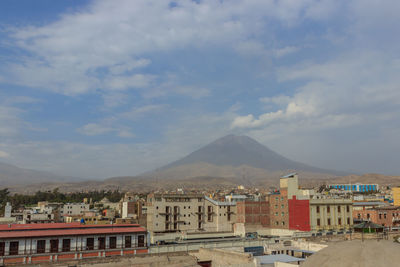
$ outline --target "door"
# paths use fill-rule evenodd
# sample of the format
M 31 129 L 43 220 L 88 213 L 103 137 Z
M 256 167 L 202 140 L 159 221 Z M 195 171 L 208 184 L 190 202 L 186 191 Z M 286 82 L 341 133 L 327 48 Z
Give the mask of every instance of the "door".
M 94 250 L 94 238 L 87 238 L 87 241 L 86 250 Z
M 62 250 L 64 252 L 70 252 L 71 244 L 71 239 L 63 239 Z
M 4 256 L 5 254 L 5 242 L 0 242 L 0 256 Z
M 46 240 L 37 240 L 37 252 L 38 254 L 45 253 L 46 245 Z
M 105 237 L 99 237 L 98 240 L 98 245 L 99 243 L 98 247 L 99 246 L 98 248 L 102 250 L 105 249 Z
M 54 240 L 50 240 L 50 252 L 52 253 L 56 253 L 58 252 L 59 240 L 57 239 L 52 239 Z
M 19 242 L 17 241 L 13 241 L 15 242 L 10 242 L 9 255 L 18 255 L 19 246 Z
M 144 235 L 139 235 L 138 238 L 138 247 L 144 247 L 145 246 L 144 241 Z

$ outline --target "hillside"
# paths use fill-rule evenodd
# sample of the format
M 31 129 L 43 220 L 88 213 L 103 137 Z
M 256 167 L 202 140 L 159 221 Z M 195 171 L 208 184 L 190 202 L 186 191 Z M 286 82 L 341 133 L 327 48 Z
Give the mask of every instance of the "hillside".
M 83 181 L 80 178 L 63 176 L 58 175 L 48 172 L 22 168 L 13 165 L 0 162 L 0 187 L 16 185 L 26 185 L 35 183 L 54 182 L 72 182 Z

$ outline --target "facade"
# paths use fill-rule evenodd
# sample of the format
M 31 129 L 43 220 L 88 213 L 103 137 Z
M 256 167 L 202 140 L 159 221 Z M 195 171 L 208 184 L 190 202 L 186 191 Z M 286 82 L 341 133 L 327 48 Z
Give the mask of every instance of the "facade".
M 186 233 L 228 232 L 233 231 L 233 225 L 236 221 L 236 202 L 223 202 L 217 201 L 199 194 L 150 194 L 146 205 L 147 211 L 147 227 L 150 232 L 157 233 L 179 232 Z
M 359 210 L 353 210 L 353 217 L 354 221 L 362 222 L 363 221 L 369 221 L 382 226 L 390 228 L 400 226 L 400 207 L 389 206 L 385 207 L 376 207 L 367 209 Z
M 296 196 L 293 196 L 292 199 L 288 199 L 289 215 L 289 229 L 294 230 L 305 231 L 309 231 L 311 230 L 310 223 L 310 200 L 308 199 L 299 199 L 298 200 Z
M 277 193 L 271 194 L 268 196 L 269 200 L 270 220 L 270 226 L 271 228 L 282 229 L 289 229 L 289 210 L 288 205 L 287 190 L 283 189 L 283 191 L 281 188 L 281 191 Z
M 148 253 L 147 234 L 145 229 L 136 225 L 82 225 L 78 223 L 69 224 L 65 223 L 54 223 L 50 224 L 34 224 L 26 225 L 22 224 L 10 225 L 0 225 L 0 265 L 16 264 L 18 265 L 45 262 L 50 263 L 65 260 L 133 254 L 144 253 Z
M 42 211 L 35 209 L 31 209 L 27 210 L 23 210 L 23 218 L 22 223 L 25 224 L 29 224 L 48 223 L 53 223 L 55 222 L 55 218 L 54 214 L 50 211 L 46 210 Z
M 393 205 L 396 206 L 400 206 L 400 187 L 396 187 L 392 188 L 392 189 Z
M 61 215 L 64 216 L 79 215 L 83 214 L 88 211 L 89 211 L 89 204 L 81 203 L 65 203 L 61 211 Z
M 12 207 L 10 203 L 8 202 L 7 202 L 5 207 L 4 216 L 5 218 L 9 218 L 11 217 Z
M 324 230 L 338 230 L 347 229 L 351 228 L 353 224 L 352 215 L 352 199 L 344 199 L 322 198 L 316 198 L 314 199 L 310 199 L 310 224 L 311 230 L 315 231 Z
M 379 185 L 377 184 L 363 184 L 357 183 L 355 184 L 332 184 L 328 186 L 331 189 L 336 189 L 351 192 L 374 192 L 379 190 Z
M 254 201 L 248 200 L 240 201 L 236 203 L 237 214 L 236 219 L 237 217 L 236 223 L 243 223 L 245 227 L 246 231 L 250 229 L 264 228 L 270 226 L 270 219 L 269 202 L 264 200 Z

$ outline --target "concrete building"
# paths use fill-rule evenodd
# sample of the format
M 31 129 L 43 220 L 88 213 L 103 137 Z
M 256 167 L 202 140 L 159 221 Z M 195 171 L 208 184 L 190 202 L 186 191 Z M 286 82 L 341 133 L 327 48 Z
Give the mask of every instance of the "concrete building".
M 400 206 L 400 187 L 396 187 L 392 188 L 392 189 L 393 205 L 396 206 Z
M 41 211 L 37 208 L 32 208 L 34 209 L 28 209 L 23 211 L 23 218 L 22 223 L 25 224 L 37 224 L 50 223 L 54 223 L 55 221 L 55 217 L 53 213 L 51 211 L 47 210 Z
M 7 202 L 5 208 L 4 216 L 5 218 L 9 218 L 11 217 L 12 207 L 10 203 L 11 202 Z
M 153 243 L 160 241 L 182 239 L 203 238 L 207 235 L 207 237 L 217 237 L 218 235 L 229 236 L 233 236 L 233 226 L 236 221 L 236 202 L 223 202 L 217 201 L 199 194 L 149 194 L 146 205 L 147 211 L 147 229 L 151 234 Z
M 312 231 L 325 230 L 336 230 L 349 229 L 353 226 L 352 213 L 352 200 L 350 199 L 319 198 L 315 197 L 309 201 L 310 207 L 310 226 Z
M 83 214 L 88 211 L 89 211 L 89 204 L 81 203 L 65 203 L 61 211 L 61 215 L 64 216 L 79 215 Z
M 354 184 L 332 184 L 328 185 L 328 188 L 351 192 L 375 192 L 379 190 L 379 185 L 377 184 L 365 184 L 358 183 Z
M 145 229 L 136 225 L 90 225 L 58 223 L 53 223 L 51 224 L 32 224 L 28 225 L 18 224 L 9 226 L 7 225 L 0 225 L 0 265 L 7 265 L 12 264 L 16 265 L 42 263 L 53 263 L 64 260 L 79 259 L 133 254 L 148 253 L 147 234 Z

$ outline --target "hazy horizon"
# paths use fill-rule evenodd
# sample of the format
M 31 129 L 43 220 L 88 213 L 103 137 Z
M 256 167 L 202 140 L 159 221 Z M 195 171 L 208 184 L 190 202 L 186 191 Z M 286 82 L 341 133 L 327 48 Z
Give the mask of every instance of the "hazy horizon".
M 400 30 L 397 26 L 400 1 L 325 1 L 313 0 L 285 1 L 104 1 L 17 1 L 5 0 L 0 2 L 0 153 L 0 161 L 21 167 L 52 172 L 60 175 L 99 179 L 113 176 L 136 175 L 168 164 L 227 134 L 247 135 L 283 156 L 315 167 L 335 170 L 400 175 L 400 166 L 398 158 L 400 129 Z

